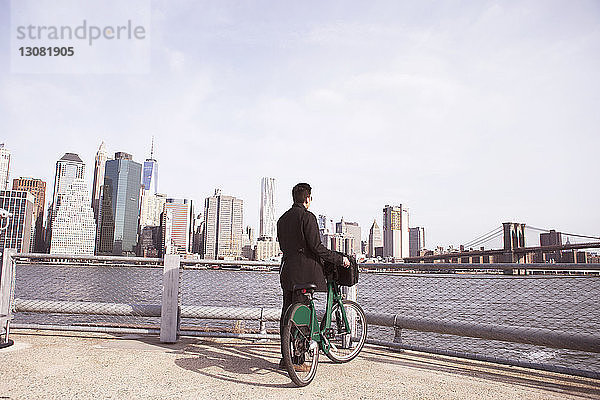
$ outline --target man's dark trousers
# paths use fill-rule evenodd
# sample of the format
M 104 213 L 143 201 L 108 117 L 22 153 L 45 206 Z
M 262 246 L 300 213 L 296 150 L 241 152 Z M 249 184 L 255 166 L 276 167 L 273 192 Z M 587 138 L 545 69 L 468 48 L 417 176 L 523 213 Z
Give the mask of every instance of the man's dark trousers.
M 285 318 L 287 310 L 293 303 L 300 302 L 305 302 L 306 298 L 305 296 L 299 293 L 295 297 L 293 291 L 283 289 L 283 300 L 282 311 L 280 319 L 280 329 L 281 351 L 283 355 L 283 329 L 285 321 Z

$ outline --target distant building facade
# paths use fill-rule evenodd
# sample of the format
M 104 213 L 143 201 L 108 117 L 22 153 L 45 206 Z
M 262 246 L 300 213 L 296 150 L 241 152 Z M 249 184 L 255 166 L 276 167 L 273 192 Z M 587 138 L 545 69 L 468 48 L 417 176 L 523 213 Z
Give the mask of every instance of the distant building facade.
M 262 177 L 261 182 L 261 192 L 260 215 L 260 222 L 259 237 L 264 238 L 276 239 L 277 235 L 276 227 L 274 194 L 275 188 L 275 178 Z
M 0 143 L 0 191 L 6 191 L 10 190 L 9 180 L 10 170 L 10 159 L 11 155 L 9 150 L 6 148 L 4 143 Z
M 60 205 L 57 209 L 54 217 L 52 237 L 50 247 L 50 254 L 64 254 L 93 255 L 95 247 L 96 225 L 93 210 L 90 205 L 89 200 L 89 193 L 84 179 L 75 179 L 67 188 L 61 199 Z
M 206 198 L 205 202 L 204 237 L 204 250 L 203 254 L 205 259 L 241 258 L 242 249 L 243 209 L 243 201 L 234 197 L 222 195 L 218 188 L 213 196 Z
M 322 242 L 325 247 L 329 249 L 334 251 L 338 251 L 347 254 L 355 254 L 354 243 L 354 238 L 341 233 L 331 233 L 327 234 L 322 234 Z
M 13 179 L 13 191 L 25 191 L 31 193 L 34 197 L 34 207 L 33 222 L 32 237 L 30 243 L 30 247 L 29 251 L 34 252 L 45 252 L 46 248 L 44 240 L 44 229 L 43 225 L 45 202 L 46 182 L 40 179 L 22 177 Z
M 85 165 L 78 155 L 74 153 L 66 153 L 56 164 L 54 185 L 52 201 L 48 213 L 46 225 L 46 245 L 50 247 L 51 241 L 53 220 L 59 206 L 60 206 L 62 198 L 66 192 L 68 187 L 72 184 L 75 179 L 85 179 Z
M 558 249 L 557 250 L 545 251 L 538 251 L 534 257 L 534 262 L 551 262 L 555 263 L 560 262 L 574 262 L 572 261 L 565 261 L 565 255 L 570 251 L 564 252 Z M 562 233 L 555 230 L 551 230 L 548 232 L 540 234 L 540 246 L 559 246 L 563 244 Z M 571 251 L 567 258 L 572 260 L 577 258 L 577 256 L 573 256 L 573 251 Z
M 32 194 L 25 191 L 0 191 L 0 208 L 6 210 L 12 214 L 8 219 L 7 228 L 0 231 L 0 249 L 9 248 L 14 249 L 18 252 L 28 252 L 30 248 L 31 234 L 34 228 L 33 226 L 34 204 L 35 199 Z M 6 224 L 5 219 L 2 219 L 2 224 Z
M 562 236 L 561 232 L 558 232 L 554 230 L 550 230 L 549 232 L 540 234 L 540 245 L 543 246 L 547 246 L 562 245 L 563 243 Z
M 142 177 L 143 193 L 146 194 L 154 194 L 158 193 L 158 163 L 156 159 L 154 159 L 154 139 L 152 139 L 152 144 L 151 149 L 150 156 L 143 164 L 143 173 Z
M 409 228 L 409 257 L 418 257 L 423 249 L 425 249 L 425 235 L 423 227 L 417 227 L 413 228 Z
M 110 159 L 106 149 L 105 143 L 102 142 L 95 156 L 94 173 L 92 191 L 92 207 L 96 224 L 98 224 L 100 204 L 101 198 L 101 189 L 104 182 L 105 165 L 106 161 Z
M 340 222 L 334 223 L 333 220 L 324 215 L 319 215 L 317 219 L 319 230 L 320 238 L 323 245 L 330 250 L 342 252 L 351 255 L 360 254 L 362 250 L 361 241 L 361 229 L 357 222 L 347 222 L 342 218 Z
M 242 237 L 242 259 L 254 260 L 254 228 L 247 225 L 243 232 Z
M 325 215 L 319 215 L 317 221 L 318 219 L 318 224 L 321 234 L 331 234 L 335 232 L 335 228 L 334 225 L 333 220 L 329 218 Z
M 246 227 L 244 230 L 244 237 L 247 238 L 249 244 L 253 246 L 255 245 L 256 241 L 255 228 L 254 228 L 250 226 L 246 226 Z
M 257 240 L 254 255 L 254 260 L 265 261 L 270 260 L 275 258 L 282 254 L 278 241 L 266 237 L 262 237 Z
M 320 214 L 317 218 L 321 243 L 327 248 L 331 249 L 332 244 L 331 239 L 335 234 L 335 225 L 332 219 L 329 218 L 325 215 Z
M 164 209 L 164 205 L 167 199 L 167 195 L 156 193 L 157 194 L 145 193 L 141 196 L 140 221 L 140 230 L 147 226 L 160 226 L 161 222 L 161 215 Z
M 153 252 L 155 250 L 148 250 L 144 251 L 145 246 L 149 244 L 149 238 L 156 240 L 155 230 L 145 228 L 152 227 L 160 227 L 160 242 L 152 245 L 156 248 L 157 254 L 162 255 L 164 251 L 163 243 L 165 239 L 163 230 L 165 221 L 162 221 L 164 208 L 167 199 L 166 195 L 158 193 L 158 163 L 154 156 L 154 138 L 152 138 L 150 157 L 144 161 L 142 171 L 142 190 L 140 211 L 139 224 L 140 235 L 139 242 L 139 246 L 141 253 Z M 143 233 L 146 237 L 141 237 Z
M 352 255 L 354 254 L 361 253 L 362 250 L 361 245 L 361 229 L 358 223 L 345 221 L 342 216 L 341 222 L 336 223 L 336 233 L 341 235 L 345 238 L 351 239 L 351 242 L 349 248 L 347 248 L 345 252 Z
M 203 247 L 204 229 L 204 217 L 200 212 L 196 217 L 194 224 L 194 230 L 192 244 L 192 253 L 197 254 L 202 256 L 204 245 Z
M 141 165 L 133 160 L 130 154 L 122 152 L 117 152 L 113 160 L 107 160 L 105 169 L 104 184 L 102 190 L 102 202 L 100 216 L 100 237 L 97 252 L 102 254 L 125 255 L 131 255 L 135 253 L 135 249 L 138 242 L 138 229 L 141 183 Z
M 383 241 L 380 228 L 375 220 L 374 220 L 369 232 L 368 245 L 368 256 L 372 258 L 377 257 L 376 252 L 376 248 L 381 248 L 380 252 L 382 257 L 383 253 Z
M 142 257 L 148 257 L 152 258 L 160 256 L 160 250 L 162 246 L 161 226 L 146 226 L 140 231 L 139 246 L 139 250 L 138 255 Z
M 167 199 L 164 205 L 162 229 L 162 242 L 163 254 L 177 254 L 184 255 L 191 252 L 191 241 L 193 237 L 193 209 L 191 200 L 183 199 Z
M 368 253 L 368 241 L 362 240 L 361 243 L 361 252 L 363 255 L 367 255 Z
M 386 205 L 383 210 L 383 257 L 388 258 L 399 259 L 409 257 L 409 234 L 408 228 L 409 224 L 408 211 L 401 206 L 403 205 L 394 206 Z

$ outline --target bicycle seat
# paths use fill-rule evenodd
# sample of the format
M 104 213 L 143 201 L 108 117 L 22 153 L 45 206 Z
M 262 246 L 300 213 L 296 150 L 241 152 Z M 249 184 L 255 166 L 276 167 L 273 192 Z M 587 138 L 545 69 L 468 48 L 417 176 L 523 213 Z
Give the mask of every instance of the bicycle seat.
M 315 289 L 316 291 L 317 286 L 316 284 L 310 283 L 305 283 L 303 284 L 297 284 L 293 286 L 293 291 L 302 291 L 303 293 L 308 292 L 314 292 Z

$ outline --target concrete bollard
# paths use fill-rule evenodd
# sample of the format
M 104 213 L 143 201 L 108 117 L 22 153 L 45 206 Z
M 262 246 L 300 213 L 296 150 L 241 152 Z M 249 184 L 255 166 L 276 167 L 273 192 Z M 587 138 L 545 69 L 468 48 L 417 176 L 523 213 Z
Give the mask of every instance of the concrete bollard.
M 163 289 L 161 307 L 160 341 L 164 343 L 175 343 L 177 340 L 177 334 L 179 326 L 179 306 L 178 302 L 179 288 L 179 279 L 180 255 L 166 255 L 164 258 L 163 281 Z
M 12 299 L 14 288 L 13 283 L 14 285 L 15 264 L 14 257 L 17 254 L 16 249 L 5 248 L 3 252 L 2 264 L 0 274 L 0 346 L 5 347 L 10 346 L 12 342 L 9 337 L 10 322 L 12 318 Z

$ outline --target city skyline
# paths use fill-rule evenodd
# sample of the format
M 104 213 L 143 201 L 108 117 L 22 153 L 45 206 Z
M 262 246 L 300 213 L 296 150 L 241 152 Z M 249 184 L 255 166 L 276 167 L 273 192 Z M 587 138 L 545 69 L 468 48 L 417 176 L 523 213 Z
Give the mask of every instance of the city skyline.
M 381 227 L 381 207 L 386 204 L 407 204 L 412 225 L 426 227 L 428 247 L 463 244 L 507 220 L 597 236 L 600 216 L 595 199 L 598 195 L 596 153 L 600 145 L 596 107 L 600 84 L 596 71 L 600 69 L 599 4 L 585 1 L 566 6 L 561 2 L 500 4 L 488 1 L 452 5 L 427 2 L 386 2 L 368 3 L 348 2 L 344 8 L 333 4 L 283 2 L 269 6 L 220 3 L 211 5 L 183 2 L 153 3 L 152 42 L 152 71 L 147 74 L 77 75 L 11 74 L 6 57 L 0 63 L 0 140 L 11 150 L 11 178 L 31 176 L 52 184 L 52 164 L 65 152 L 77 153 L 85 161 L 90 189 L 94 154 L 102 140 L 111 152 L 124 150 L 145 161 L 151 136 L 155 136 L 155 158 L 159 160 L 161 192 L 175 198 L 191 198 L 198 204 L 216 187 L 245 200 L 245 223 L 258 228 L 260 201 L 256 183 L 262 175 L 277 178 L 277 216 L 291 204 L 290 187 L 303 180 L 313 185 L 313 213 L 357 221 L 365 232 L 375 217 Z M 0 3 L 0 32 L 9 38 L 9 2 Z M 559 182 L 585 191 L 585 197 L 557 188 Z M 0 41 L 0 50 L 8 54 L 8 39 Z M 548 168 L 556 158 L 558 166 Z
M 144 190 L 144 181 L 143 170 L 140 175 L 140 186 L 142 190 L 141 192 L 139 208 L 140 216 L 139 225 L 141 230 L 146 224 L 144 222 L 144 207 L 149 205 L 145 205 L 144 200 L 148 201 L 148 197 L 154 197 L 158 196 L 159 200 L 162 199 L 162 204 L 166 198 L 171 198 L 173 197 L 162 193 L 151 194 L 151 191 Z M 57 167 L 63 163 L 74 163 L 78 165 L 76 174 L 85 178 L 87 165 L 86 163 L 82 161 L 78 154 L 72 153 L 65 153 L 56 163 Z M 430 250 L 434 250 L 440 247 L 445 249 L 458 248 L 460 244 L 454 243 L 433 244 L 428 241 L 425 249 Z M 484 242 L 486 248 L 500 248 L 502 245 L 500 238 L 494 238 L 488 242 Z M 95 157 L 95 163 L 93 182 L 96 183 L 96 175 L 100 172 L 103 176 L 103 169 L 98 170 L 98 151 Z M 527 240 L 529 244 L 539 244 L 539 237 L 535 234 L 532 233 Z M 568 233 L 563 232 L 566 241 L 567 240 L 581 241 L 576 233 L 575 236 L 570 237 Z M 123 152 L 116 152 L 115 157 L 125 156 L 128 158 L 134 158 L 131 154 Z M 9 180 L 13 180 L 30 179 L 39 180 L 39 178 L 23 177 L 15 178 L 9 174 Z M 262 190 L 264 177 L 260 179 L 261 184 L 260 199 L 259 203 L 262 202 L 263 195 Z M 364 235 L 361 234 L 361 240 L 368 242 L 369 238 L 368 233 Z M 106 153 L 105 143 L 101 141 L 100 151 Z M 193 211 L 197 214 L 202 214 L 202 208 L 195 207 Z M 48 200 L 46 204 L 49 211 L 51 210 L 52 200 Z M 64 186 L 65 185 L 60 183 L 60 178 L 57 183 L 55 175 L 54 185 Z M 410 212 L 409 208 L 403 207 L 403 212 L 407 213 L 410 217 Z M 151 159 L 156 166 L 159 162 L 152 157 Z M 45 224 L 45 234 L 48 235 L 48 226 Z M 110 155 L 105 161 L 114 160 Z M 257 227 L 260 229 L 260 218 L 259 218 Z M 246 220 L 246 215 L 244 211 L 243 219 Z M 413 228 L 413 223 L 412 222 L 408 228 Z M 244 226 L 250 226 L 250 223 L 245 223 Z M 86 182 L 86 187 L 90 186 L 89 182 Z M 310 210 L 314 213 L 315 211 L 312 207 Z M 90 199 L 93 205 L 93 196 Z M 555 226 L 548 229 L 554 230 Z M 278 218 L 280 214 L 276 214 L 276 218 Z M 383 225 L 383 219 L 379 220 Z M 319 214 L 319 217 L 324 217 L 323 215 Z M 154 145 L 152 145 L 152 153 L 153 151 Z M 156 215 L 156 210 L 152 213 Z M 334 220 L 330 218 L 332 224 Z M 99 223 L 97 229 L 100 230 Z M 96 240 L 101 240 L 98 236 Z M 268 178 L 270 179 L 275 180 L 275 178 Z M 156 222 L 149 225 L 157 224 Z M 47 247 L 50 243 L 46 243 Z M 343 220 L 343 216 L 340 218 Z

